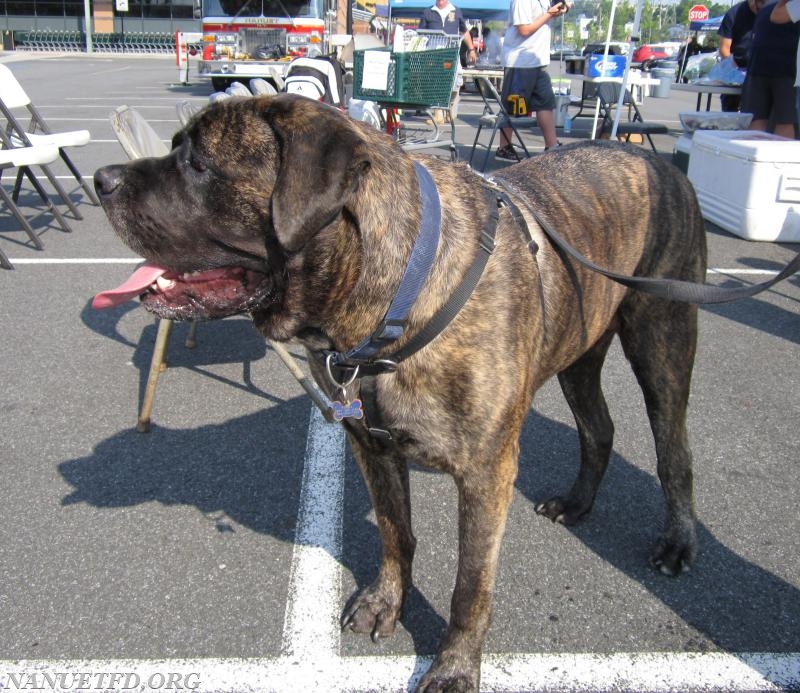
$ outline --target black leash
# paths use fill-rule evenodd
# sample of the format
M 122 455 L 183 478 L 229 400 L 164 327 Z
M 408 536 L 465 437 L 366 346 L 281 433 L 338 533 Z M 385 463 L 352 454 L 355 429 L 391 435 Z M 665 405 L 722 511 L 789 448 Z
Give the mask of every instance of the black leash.
M 751 297 L 768 289 L 777 283 L 789 277 L 800 269 L 800 252 L 774 277 L 767 281 L 753 285 L 728 288 L 668 278 L 639 277 L 620 274 L 599 266 L 584 256 L 559 235 L 550 223 L 546 220 L 507 182 L 493 178 L 490 182 L 505 191 L 504 201 L 512 210 L 516 218 L 525 220 L 510 195 L 519 200 L 556 247 L 588 268 L 625 286 L 659 296 L 666 299 L 696 304 L 713 304 L 733 301 Z M 526 223 L 525 225 L 528 236 L 532 239 Z

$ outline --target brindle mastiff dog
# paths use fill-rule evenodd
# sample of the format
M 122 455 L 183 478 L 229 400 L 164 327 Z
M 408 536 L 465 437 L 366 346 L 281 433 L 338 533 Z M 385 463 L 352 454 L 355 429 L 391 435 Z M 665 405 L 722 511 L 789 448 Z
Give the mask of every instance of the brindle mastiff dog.
M 411 582 L 415 539 L 411 527 L 408 468 L 411 462 L 450 473 L 456 482 L 459 501 L 459 563 L 448 629 L 432 666 L 418 684 L 421 691 L 473 691 L 479 688 L 481 651 L 489 624 L 498 553 L 517 471 L 520 430 L 538 387 L 556 374 L 576 420 L 581 447 L 581 468 L 572 489 L 537 506 L 540 515 L 571 525 L 589 513 L 612 449 L 613 427 L 601 390 L 601 368 L 614 335 L 618 336 L 642 389 L 656 444 L 658 473 L 666 499 L 666 519 L 651 562 L 671 576 L 687 569 L 696 553 L 691 461 L 685 418 L 697 332 L 695 307 L 631 291 L 559 255 L 529 217 L 537 253 L 517 215 L 501 207 L 493 254 L 466 305 L 436 338 L 394 370 L 375 376 L 364 419 L 344 422 L 377 514 L 384 555 L 376 580 L 353 595 L 342 617 L 342 626 L 377 639 L 393 633 Z M 331 396 L 338 397 L 318 353 L 350 350 L 380 325 L 403 275 L 421 224 L 421 197 L 411 157 L 387 136 L 303 96 L 279 95 L 211 104 L 175 137 L 170 155 L 99 169 L 94 181 L 107 215 L 122 240 L 165 274 L 142 295 L 145 306 L 161 317 L 175 319 L 214 318 L 248 310 L 258 330 L 272 340 L 298 340 L 311 352 L 315 379 Z M 519 192 L 517 206 L 531 205 L 583 254 L 618 273 L 703 281 L 707 264 L 703 223 L 690 182 L 671 165 L 642 149 L 606 142 L 586 142 L 533 158 L 496 174 Z M 404 334 L 389 352 L 412 338 L 447 300 L 475 258 L 484 226 L 497 203 L 485 182 L 467 167 L 424 157 L 441 199 L 441 234 L 431 272 L 409 312 Z M 369 435 L 368 421 L 377 421 L 392 434 L 391 441 Z M 358 394 L 359 377 L 348 387 L 347 400 Z

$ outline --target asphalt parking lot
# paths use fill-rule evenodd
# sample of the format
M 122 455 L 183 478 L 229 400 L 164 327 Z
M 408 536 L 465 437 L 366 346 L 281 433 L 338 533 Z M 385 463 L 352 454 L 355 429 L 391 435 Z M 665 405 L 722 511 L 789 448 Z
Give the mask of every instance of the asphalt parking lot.
M 381 552 L 367 493 L 337 427 L 321 423 L 300 387 L 244 317 L 200 325 L 196 349 L 184 348 L 185 325 L 176 327 L 149 434 L 134 430 L 156 330 L 152 318 L 133 302 L 100 314 L 90 308 L 91 296 L 125 278 L 138 259 L 115 238 L 102 212 L 76 190 L 73 194 L 83 218 L 66 234 L 42 217 L 37 223 L 45 249 L 35 251 L 4 209 L 0 219 L 0 244 L 17 268 L 0 271 L 2 496 L 0 507 L 0 689 L 14 690 L 397 691 L 409 688 L 428 664 L 446 625 L 456 560 L 456 492 L 449 478 L 415 469 L 412 475 L 415 532 L 419 539 L 412 592 L 398 633 L 379 643 L 337 629 L 338 614 L 354 589 L 373 580 Z M 689 412 L 701 554 L 691 572 L 675 580 L 649 569 L 646 558 L 660 526 L 661 504 L 653 447 L 641 394 L 619 348 L 613 348 L 604 371 L 604 387 L 616 428 L 614 454 L 591 518 L 569 530 L 535 515 L 534 504 L 569 485 L 577 468 L 578 441 L 570 413 L 555 382 L 540 391 L 523 431 L 520 470 L 501 557 L 493 623 L 485 648 L 483 691 L 800 691 L 800 529 L 798 465 L 800 458 L 800 274 L 756 298 L 700 310 L 700 341 Z M 1 55 L 54 128 L 89 128 L 92 142 L 71 154 L 83 174 L 126 158 L 111 130 L 107 114 L 122 103 L 138 108 L 166 142 L 178 127 L 175 103 L 183 98 L 205 104 L 210 88 L 196 78 L 182 86 L 172 57 Z M 800 244 L 751 243 L 708 224 L 710 283 L 762 282 L 794 256 Z M 669 157 L 679 130 L 677 112 L 694 109 L 694 95 L 674 94 L 668 99 L 645 99 L 642 111 L 672 128 L 656 144 Z M 459 156 L 466 159 L 480 108 L 476 95 L 465 94 L 456 128 Z M 578 122 L 569 140 L 587 136 L 588 123 Z M 74 189 L 64 166 L 53 166 L 63 183 Z M 533 152 L 542 149 L 541 137 L 527 134 Z

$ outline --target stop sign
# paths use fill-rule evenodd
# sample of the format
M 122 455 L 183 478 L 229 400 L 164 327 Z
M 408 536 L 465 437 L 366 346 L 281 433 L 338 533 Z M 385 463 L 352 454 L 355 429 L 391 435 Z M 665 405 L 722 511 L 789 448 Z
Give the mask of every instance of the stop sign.
M 688 17 L 689 21 L 703 21 L 708 19 L 710 14 L 709 10 L 706 6 L 702 5 L 693 5 L 689 11 Z

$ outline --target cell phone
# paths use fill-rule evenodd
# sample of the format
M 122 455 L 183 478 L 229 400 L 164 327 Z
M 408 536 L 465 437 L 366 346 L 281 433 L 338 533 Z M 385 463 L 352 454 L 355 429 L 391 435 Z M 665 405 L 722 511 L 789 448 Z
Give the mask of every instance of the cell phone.
M 561 6 L 565 9 L 563 10 L 568 11 L 569 7 L 566 2 L 563 1 L 565 0 L 551 0 L 551 7 Z

